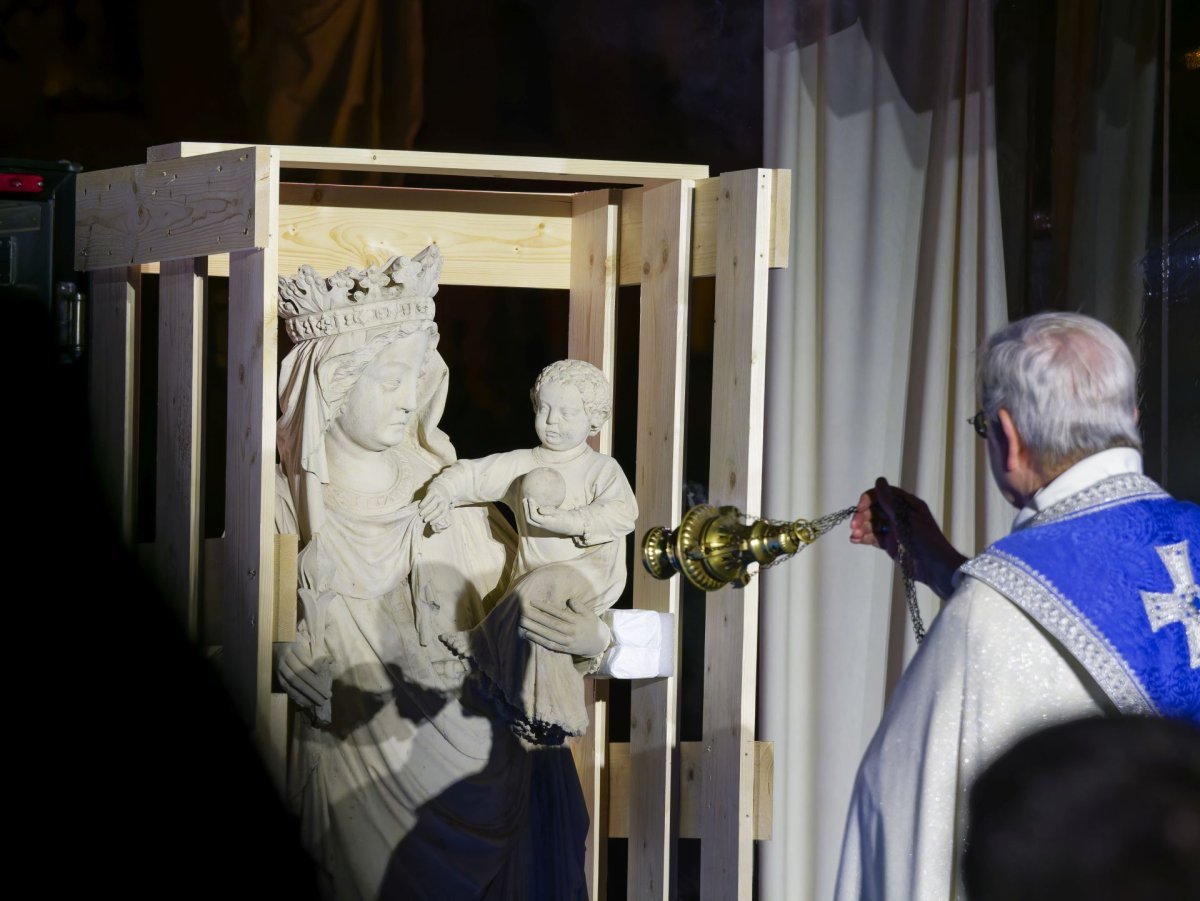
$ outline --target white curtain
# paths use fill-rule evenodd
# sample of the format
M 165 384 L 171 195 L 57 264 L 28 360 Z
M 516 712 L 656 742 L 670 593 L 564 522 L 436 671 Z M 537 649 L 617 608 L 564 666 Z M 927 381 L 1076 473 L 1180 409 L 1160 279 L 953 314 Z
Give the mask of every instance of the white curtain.
M 854 504 L 879 474 L 923 497 L 958 548 L 970 555 L 1007 531 L 1012 513 L 991 483 L 984 447 L 966 421 L 977 409 L 974 387 L 975 350 L 983 337 L 1006 320 L 993 117 L 991 3 L 986 0 L 767 0 L 765 67 L 765 141 L 767 165 L 793 170 L 790 267 L 771 274 L 765 514 L 774 518 L 810 517 Z M 822 899 L 830 897 L 853 776 L 891 690 L 915 648 L 901 586 L 891 563 L 878 551 L 852 546 L 843 525 L 814 546 L 762 575 L 758 738 L 775 741 L 774 838 L 759 845 L 759 897 L 766 899 Z M 927 623 L 938 609 L 935 596 L 920 588 L 921 611 Z

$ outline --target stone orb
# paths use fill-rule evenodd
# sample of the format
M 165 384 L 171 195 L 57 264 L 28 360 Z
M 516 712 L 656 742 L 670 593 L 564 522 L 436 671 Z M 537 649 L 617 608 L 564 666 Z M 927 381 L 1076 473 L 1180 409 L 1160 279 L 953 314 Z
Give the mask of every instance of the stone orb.
M 547 467 L 540 467 L 530 471 L 523 476 L 521 489 L 522 497 L 531 499 L 536 507 L 549 507 L 558 508 L 565 502 L 566 488 L 564 477 L 557 470 Z

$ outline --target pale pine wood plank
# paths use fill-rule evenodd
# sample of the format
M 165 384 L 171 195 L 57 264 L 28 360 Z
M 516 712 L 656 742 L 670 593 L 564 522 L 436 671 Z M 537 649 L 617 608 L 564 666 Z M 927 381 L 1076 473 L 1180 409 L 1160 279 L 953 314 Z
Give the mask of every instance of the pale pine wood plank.
M 256 161 L 259 214 L 270 221 L 268 247 L 230 254 L 227 422 L 223 615 L 224 666 L 237 706 L 265 749 L 273 739 L 270 706 L 270 676 L 275 586 L 274 567 L 274 486 L 277 361 L 277 268 L 274 241 L 277 230 L 278 157 L 267 148 L 258 148 Z
M 438 243 L 446 262 L 439 283 L 557 289 L 569 288 L 571 271 L 571 196 L 489 192 L 433 191 L 416 189 L 293 185 L 281 190 L 280 271 L 293 272 L 303 263 L 328 273 L 349 265 L 367 267 L 399 253 L 411 255 L 429 244 Z
M 649 526 L 678 523 L 682 511 L 683 434 L 693 183 L 681 181 L 644 191 L 642 205 L 641 262 L 638 429 L 635 489 L 640 509 L 638 538 Z M 667 899 L 672 891 L 673 845 L 673 758 L 677 743 L 677 686 L 675 677 L 657 680 L 635 680 L 631 694 L 631 798 L 628 891 L 630 899 Z M 679 614 L 680 580 L 656 581 L 640 566 L 633 572 L 633 606 Z M 676 660 L 680 659 L 676 629 Z
M 600 368 L 612 383 L 615 377 L 617 221 L 618 211 L 614 195 L 607 189 L 574 195 L 572 203 L 568 351 L 569 358 L 585 360 Z M 585 869 L 591 898 L 600 901 L 607 896 L 607 801 L 606 752 L 608 732 L 608 686 L 605 680 L 589 679 L 585 683 L 585 695 L 589 716 L 589 729 L 572 746 L 589 816 L 589 829 L 585 846 Z M 612 450 L 612 422 L 611 417 L 598 435 L 588 439 L 594 448 L 607 455 Z
M 715 177 L 697 183 L 694 218 L 695 223 L 692 246 L 692 277 L 716 275 L 717 267 L 719 177 Z
M 274 642 L 289 642 L 294 640 L 296 631 L 298 574 L 297 565 L 299 536 L 293 532 L 274 535 L 274 572 L 275 576 L 273 638 Z M 289 726 L 291 709 L 288 696 L 281 692 L 272 692 L 269 697 L 269 739 L 266 759 L 268 768 L 281 794 L 285 791 L 287 771 Z
M 200 580 L 203 504 L 201 489 L 201 450 L 203 443 L 204 374 L 207 303 L 206 258 L 165 261 L 160 275 L 158 341 L 158 402 L 156 460 L 156 570 L 160 587 L 194 641 L 197 637 Z
M 701 772 L 707 758 L 702 742 L 679 742 L 680 789 L 678 834 L 680 838 L 701 838 L 701 821 L 703 813 Z M 608 751 L 609 807 L 609 838 L 629 838 L 630 796 L 630 743 L 610 743 Z M 769 840 L 772 834 L 772 806 L 773 742 L 754 742 L 754 840 Z
M 584 684 L 584 697 L 589 720 L 587 733 L 570 740 L 569 745 L 579 778 L 589 819 L 588 831 L 585 841 L 585 873 L 590 900 L 603 901 L 607 896 L 607 837 L 609 833 L 609 784 L 608 743 L 609 687 L 606 679 L 586 678 Z
M 262 246 L 266 239 L 266 222 L 256 213 L 255 154 L 249 150 L 234 150 L 181 160 L 80 173 L 76 183 L 75 268 L 81 271 L 209 255 Z
M 303 264 L 341 268 L 349 257 L 364 266 L 382 259 L 390 246 L 439 243 L 447 255 L 442 284 L 562 289 L 570 286 L 569 195 L 487 191 L 427 191 L 422 189 L 292 185 L 282 190 L 280 270 L 291 272 Z M 159 202 L 152 182 L 171 184 L 172 166 L 195 166 L 198 152 L 234 153 L 235 145 L 187 143 L 151 148 L 151 164 L 83 174 L 77 209 L 76 268 L 86 270 L 108 267 L 127 259 L 152 264 L 168 258 L 208 254 L 217 258 L 210 263 L 210 275 L 227 275 L 227 251 L 246 246 L 261 246 L 261 237 L 248 244 L 236 244 L 238 231 L 247 227 L 235 219 L 213 225 L 220 211 L 204 210 L 202 229 L 185 222 L 170 236 L 148 230 L 149 219 L 179 218 L 178 204 Z M 693 278 L 716 274 L 716 197 L 719 179 L 700 176 L 696 186 L 695 218 L 691 253 Z M 790 209 L 790 169 L 773 171 L 772 212 L 768 244 L 771 267 L 788 266 Z M 620 245 L 641 247 L 641 186 L 621 191 Z M 621 286 L 641 283 L 640 261 L 635 253 L 622 258 L 618 276 Z M 206 200 L 209 207 L 225 202 L 220 193 Z
M 105 503 L 126 545 L 132 545 L 136 494 L 137 432 L 136 402 L 137 396 L 137 375 L 136 331 L 140 305 L 141 277 L 138 268 L 121 266 L 92 273 L 89 306 L 88 388 L 93 452 Z
M 717 207 L 719 177 L 696 181 L 691 270 L 691 277 L 713 277 L 717 270 Z M 790 170 L 765 170 L 772 184 L 772 209 L 768 239 L 769 266 L 773 268 L 788 266 L 790 209 Z M 642 222 L 641 201 L 643 188 L 632 188 L 622 191 L 621 236 L 621 247 L 640 247 Z M 636 283 L 641 279 L 640 262 L 636 255 L 622 255 L 619 278 L 621 286 Z
M 774 268 L 785 268 L 789 267 L 790 249 L 792 182 L 792 173 L 790 169 L 765 170 L 771 180 L 772 208 L 769 248 L 770 266 Z
M 408 245 L 440 244 L 447 257 L 441 284 L 562 289 L 570 288 L 571 195 L 332 186 L 286 185 L 282 187 L 280 271 L 293 272 L 306 262 L 321 271 L 334 271 L 349 263 L 365 267 Z M 719 178 L 697 182 L 692 247 L 692 277 L 711 277 L 716 273 L 716 206 Z M 772 208 L 769 247 L 770 267 L 787 267 L 789 246 L 790 170 L 767 170 L 772 180 Z M 642 188 L 631 188 L 619 192 L 619 247 L 641 247 Z M 641 260 L 637 252 L 619 256 L 619 285 L 641 283 Z M 228 256 L 215 254 L 210 260 L 210 275 L 227 275 Z M 157 271 L 151 262 L 144 271 Z
M 291 271 L 306 262 L 357 258 L 356 265 L 367 265 L 387 257 L 390 248 L 418 238 L 421 245 L 437 242 L 446 253 L 447 263 L 440 283 L 558 289 L 570 286 L 570 217 L 566 213 L 570 195 L 536 195 L 496 192 L 443 191 L 296 185 L 285 195 L 280 269 Z M 691 277 L 712 277 L 716 272 L 718 178 L 696 182 Z M 768 241 L 771 267 L 787 266 L 790 170 L 766 170 L 772 173 L 772 215 Z M 641 247 L 641 187 L 620 192 L 619 247 Z M 641 283 L 641 261 L 636 253 L 621 254 L 618 279 L 621 286 Z M 303 191 L 320 194 L 320 204 L 345 204 L 337 213 L 316 211 L 303 197 Z M 396 198 L 386 209 L 382 204 L 368 206 L 363 200 L 369 192 L 392 192 Z M 356 199 L 340 192 L 359 192 Z
M 631 799 L 630 794 L 630 746 L 628 742 L 610 742 L 607 749 L 608 786 L 610 795 L 608 803 L 608 837 L 626 839 L 629 835 L 629 823 Z
M 571 358 L 585 360 L 603 371 L 612 384 L 615 379 L 615 360 L 618 236 L 618 208 L 611 191 L 603 190 L 574 195 L 571 240 L 571 286 L 569 298 L 568 354 Z M 612 453 L 612 417 L 590 442 L 594 448 L 604 453 Z
M 324 206 L 388 212 L 426 212 L 469 215 L 523 217 L 533 222 L 547 218 L 569 220 L 573 216 L 575 194 L 570 193 L 392 187 L 297 183 L 283 182 L 279 192 L 281 206 Z
M 285 184 L 281 185 L 279 271 L 293 273 L 302 265 L 312 265 L 318 272 L 331 273 L 350 264 L 365 268 L 398 253 L 411 254 L 431 243 L 438 243 L 446 259 L 439 284 L 567 290 L 570 286 L 572 195 L 459 191 L 375 187 Z M 228 275 L 228 254 L 210 256 L 210 274 L 220 276 Z M 157 263 L 149 263 L 144 271 L 157 271 Z
M 298 615 L 297 610 L 298 571 L 297 566 L 299 535 L 292 533 L 281 533 L 274 536 L 275 572 L 274 632 L 273 642 L 294 642 Z
M 768 240 L 771 210 L 771 180 L 763 169 L 722 174 L 720 179 L 709 488 L 709 502 L 715 505 L 733 504 L 743 511 L 761 510 L 767 307 Z M 705 899 L 750 899 L 752 890 L 754 813 L 753 806 L 755 702 L 758 624 L 758 580 L 742 589 L 727 587 L 706 595 L 705 677 L 703 733 L 707 759 L 702 767 L 701 896 Z
M 430 152 L 426 151 L 318 147 L 278 145 L 282 168 L 379 172 L 436 175 L 646 185 L 658 184 L 677 179 L 697 179 L 709 176 L 709 169 L 705 165 Z M 147 159 L 152 163 L 250 145 L 191 142 L 176 142 L 148 148 Z
M 716 199 L 718 188 L 718 178 L 710 178 L 695 181 L 693 221 L 691 240 L 691 277 L 708 277 L 715 274 Z M 642 200 L 645 188 L 630 188 L 622 191 L 620 243 L 622 247 L 639 247 L 642 243 L 642 225 L 643 221 Z M 642 275 L 642 260 L 635 254 L 624 254 L 621 260 L 619 279 L 621 285 L 640 283 Z
M 753 839 L 758 840 L 770 840 L 773 836 L 773 791 L 774 741 L 754 741 L 755 754 L 754 771 L 754 828 Z

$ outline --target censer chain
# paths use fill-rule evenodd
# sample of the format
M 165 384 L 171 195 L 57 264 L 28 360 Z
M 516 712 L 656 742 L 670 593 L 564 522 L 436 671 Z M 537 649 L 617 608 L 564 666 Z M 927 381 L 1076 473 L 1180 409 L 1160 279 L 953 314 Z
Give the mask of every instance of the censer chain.
M 796 554 L 781 556 L 766 564 L 760 565 L 760 570 L 774 566 L 781 562 L 794 556 L 845 520 L 852 516 L 857 507 L 851 506 L 819 517 L 815 519 L 802 521 L 805 528 L 811 530 L 812 536 L 811 540 L 805 542 L 797 549 Z M 780 521 L 763 518 L 763 520 L 771 525 L 786 526 L 792 525 L 792 521 Z
M 920 645 L 925 635 L 925 629 L 917 601 L 912 559 L 910 550 L 911 540 L 907 507 L 901 502 L 896 511 L 898 534 L 897 561 L 903 578 L 906 602 L 916 642 Z M 854 514 L 857 506 L 850 506 L 805 522 L 812 531 L 812 540 L 799 547 L 797 553 Z M 766 564 L 760 566 L 760 570 L 772 567 L 794 555 L 782 556 Z M 766 520 L 773 525 L 789 525 L 786 521 Z
M 895 510 L 898 533 L 897 555 L 896 560 L 900 568 L 904 583 L 905 597 L 916 642 L 920 645 L 925 635 L 925 629 L 917 602 L 915 586 L 913 563 L 911 553 L 911 531 L 909 525 L 907 505 L 900 501 Z

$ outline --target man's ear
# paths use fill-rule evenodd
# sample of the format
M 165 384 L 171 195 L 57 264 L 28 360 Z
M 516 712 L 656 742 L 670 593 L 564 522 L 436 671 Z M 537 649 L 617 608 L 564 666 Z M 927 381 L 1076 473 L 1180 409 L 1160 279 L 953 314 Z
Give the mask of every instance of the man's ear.
M 603 426 L 603 422 L 589 421 L 589 435 L 595 435 L 599 433 Z
M 1005 468 L 1005 472 L 1012 472 L 1022 465 L 1022 459 L 1026 452 L 1025 446 L 1009 412 L 1003 407 L 998 412 L 998 422 L 1003 442 L 1002 449 Z

